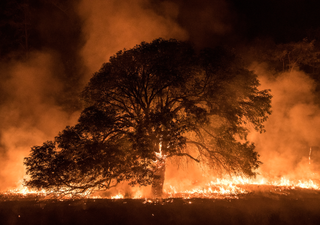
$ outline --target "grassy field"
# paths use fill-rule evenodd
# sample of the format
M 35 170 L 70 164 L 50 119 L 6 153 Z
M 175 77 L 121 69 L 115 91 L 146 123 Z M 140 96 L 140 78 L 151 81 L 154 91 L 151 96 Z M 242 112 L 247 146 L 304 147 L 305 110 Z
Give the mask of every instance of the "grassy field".
M 128 224 L 132 225 L 137 224 L 215 224 L 285 224 L 320 224 L 320 192 L 311 190 L 301 190 L 283 190 L 273 191 L 257 190 L 245 195 L 239 196 L 239 199 L 187 199 L 179 198 L 158 200 L 132 199 L 121 199 L 117 200 L 105 199 L 55 200 L 39 200 L 27 198 L 10 200 L 11 199 L 3 199 L 0 203 L 0 225 L 13 224 L 19 224 L 23 225 L 34 224 L 54 225 L 59 224 L 91 224 L 95 225 L 106 224 Z

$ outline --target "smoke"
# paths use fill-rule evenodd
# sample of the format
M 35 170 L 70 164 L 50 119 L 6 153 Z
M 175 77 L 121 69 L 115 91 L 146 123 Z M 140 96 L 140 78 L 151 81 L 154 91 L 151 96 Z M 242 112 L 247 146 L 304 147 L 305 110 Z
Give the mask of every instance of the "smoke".
M 265 123 L 266 133 L 260 134 L 251 132 L 249 139 L 254 142 L 261 157 L 260 159 L 263 163 L 260 174 L 264 177 L 274 178 L 285 177 L 292 179 L 310 178 L 312 174 L 308 160 L 310 147 L 320 145 L 320 140 L 318 137 L 320 130 L 320 108 L 316 103 L 316 97 L 314 93 L 316 86 L 315 82 L 306 74 L 301 71 L 292 71 L 279 74 L 275 76 L 268 73 L 263 65 L 255 65 L 252 67 L 258 75 L 261 82 L 261 89 L 270 89 L 273 96 L 272 103 L 272 114 L 267 122 Z
M 59 69 L 59 64 L 53 53 L 33 52 L 28 60 L 24 61 L 16 61 L 1 63 L 1 74 L 5 74 L 0 86 L 1 93 L 0 122 L 1 163 L 0 179 L 1 177 L 0 190 L 14 187 L 25 174 L 25 170 L 23 164 L 23 158 L 28 156 L 31 147 L 35 145 L 40 145 L 47 140 L 52 140 L 55 135 L 67 125 L 74 123 L 77 119 L 78 113 L 68 113 L 57 103 L 56 98 L 61 95 L 63 85 L 56 77 L 56 73 L 61 73 L 61 66 Z
M 189 38 L 196 46 L 201 48 L 211 46 L 209 47 L 213 47 L 220 43 L 225 43 L 229 41 L 233 41 L 237 38 L 234 32 L 234 27 L 239 24 L 239 19 L 234 11 L 231 3 L 227 1 L 215 0 L 204 0 L 200 1 L 194 0 L 170 0 L 176 2 L 179 6 L 180 12 L 177 19 L 179 23 L 184 29 L 188 31 Z
M 113 0 L 104 1 L 100 0 L 82 0 L 79 5 L 79 14 L 84 21 L 84 25 L 82 30 L 86 39 L 86 43 L 81 52 L 88 70 L 87 75 L 82 82 L 86 83 L 91 76 L 91 74 L 99 69 L 103 63 L 108 61 L 110 57 L 120 50 L 129 49 L 142 42 L 142 41 L 149 42 L 157 38 L 187 40 L 192 41 L 196 47 L 203 47 L 214 46 L 221 42 L 234 41 L 235 36 L 230 37 L 238 20 L 232 10 L 232 6 L 226 1 L 214 1 L 210 0 L 202 1 L 190 0 L 186 1 L 176 0 L 159 1 L 141 0 L 125 0 L 121 1 Z
M 152 4 L 147 0 L 127 0 L 123 1 L 111 0 L 107 1 L 95 0 L 92 1 L 84 0 L 79 4 L 79 13 L 84 18 L 85 22 L 83 29 L 87 39 L 86 43 L 82 51 L 82 55 L 88 69 L 88 73 L 85 82 L 91 77 L 92 73 L 98 70 L 104 62 L 108 61 L 110 57 L 120 50 L 131 48 L 143 41 L 148 42 L 160 37 L 165 39 L 174 38 L 182 40 L 186 40 L 188 36 L 187 32 L 179 26 L 175 20 L 179 13 L 179 9 L 177 5 L 173 3 L 164 1 L 157 5 L 157 11 L 155 11 Z

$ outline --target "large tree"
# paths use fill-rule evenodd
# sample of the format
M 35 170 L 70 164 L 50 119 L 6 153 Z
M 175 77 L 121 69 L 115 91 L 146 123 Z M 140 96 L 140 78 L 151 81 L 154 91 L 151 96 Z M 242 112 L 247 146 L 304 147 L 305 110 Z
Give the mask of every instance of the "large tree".
M 76 125 L 65 129 L 54 140 L 32 148 L 30 156 L 25 158 L 25 163 L 30 179 L 26 181 L 26 185 L 33 188 L 42 188 L 75 193 L 110 188 L 123 181 L 127 181 L 134 185 L 153 185 L 154 194 L 159 197 L 162 193 L 166 160 L 171 157 L 187 157 L 197 162 L 205 163 L 226 173 L 253 176 L 260 163 L 253 144 L 246 140 L 249 125 L 259 131 L 264 131 L 263 124 L 270 113 L 271 96 L 268 90 L 258 91 L 259 82 L 256 75 L 246 69 L 240 58 L 224 48 L 205 49 L 197 53 L 189 43 L 173 40 L 157 39 L 150 43 L 143 42 L 132 49 L 118 52 L 93 76 L 83 92 L 85 107 Z

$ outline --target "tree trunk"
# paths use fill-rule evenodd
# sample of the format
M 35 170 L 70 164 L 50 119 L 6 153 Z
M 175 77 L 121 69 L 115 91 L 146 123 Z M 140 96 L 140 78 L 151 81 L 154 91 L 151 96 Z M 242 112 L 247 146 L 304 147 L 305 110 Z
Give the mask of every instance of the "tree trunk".
M 153 197 L 160 198 L 162 197 L 163 193 L 163 186 L 165 178 L 165 161 L 163 160 L 162 162 L 158 163 L 158 167 L 154 174 L 154 179 L 152 185 L 152 191 Z

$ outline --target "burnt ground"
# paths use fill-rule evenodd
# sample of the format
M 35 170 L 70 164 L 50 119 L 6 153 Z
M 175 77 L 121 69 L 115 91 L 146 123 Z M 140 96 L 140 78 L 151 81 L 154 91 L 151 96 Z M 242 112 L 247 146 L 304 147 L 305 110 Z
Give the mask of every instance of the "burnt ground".
M 98 225 L 123 224 L 138 225 L 149 224 L 222 224 L 257 224 L 261 225 L 266 224 L 320 224 L 320 192 L 312 190 L 284 190 L 279 189 L 265 190 L 259 188 L 248 194 L 239 196 L 239 199 L 191 199 L 175 198 L 171 199 L 155 200 L 147 202 L 143 199 L 121 199 L 117 200 L 105 199 L 57 200 L 43 200 L 21 199 L 9 200 L 7 199 L 0 201 L 0 225 L 13 224 L 43 224 L 47 225 L 68 224 L 91 224 Z

